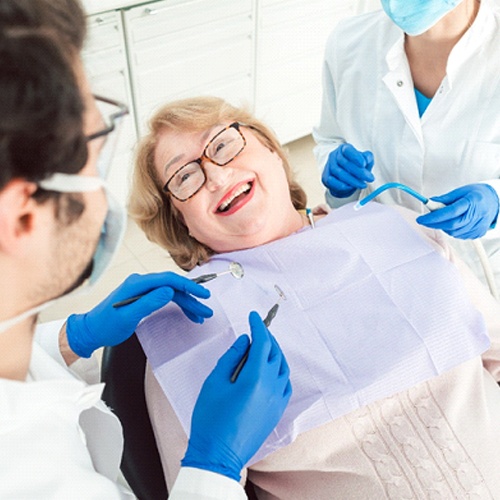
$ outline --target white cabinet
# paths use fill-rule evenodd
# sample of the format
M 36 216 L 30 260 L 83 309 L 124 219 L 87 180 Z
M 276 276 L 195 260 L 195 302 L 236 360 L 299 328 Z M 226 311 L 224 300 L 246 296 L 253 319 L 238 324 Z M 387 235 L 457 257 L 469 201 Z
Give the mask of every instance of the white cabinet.
M 118 10 L 88 17 L 88 27 L 89 35 L 83 53 L 83 59 L 91 84 L 94 93 L 120 100 L 128 105 L 132 116 L 126 119 L 121 130 L 113 161 L 110 170 L 108 181 L 112 192 L 120 201 L 125 201 L 128 195 L 132 162 L 132 150 L 137 140 L 131 91 L 128 76 L 128 66 L 121 21 L 121 15 Z
M 319 118 L 321 97 L 321 74 L 324 49 L 327 37 L 339 19 L 354 13 L 353 2 L 337 2 L 330 0 L 259 0 L 257 35 L 257 56 L 255 109 L 257 116 L 267 122 L 276 132 L 282 142 L 287 142 L 309 134 Z
M 236 104 L 253 103 L 254 57 L 254 8 L 252 0 L 165 0 L 124 11 L 124 21 L 128 47 L 130 72 L 139 130 L 143 130 L 145 123 L 155 108 L 169 100 L 198 95 L 218 95 Z
M 111 172 L 112 190 L 123 200 L 127 196 L 133 146 L 155 108 L 170 100 L 197 95 L 217 95 L 237 105 L 245 105 L 274 129 L 282 142 L 288 142 L 308 134 L 319 119 L 321 94 L 321 73 L 324 48 L 328 35 L 341 18 L 374 8 L 378 0 L 162 0 L 145 2 L 129 0 L 84 0 L 94 13 L 100 6 L 112 5 L 122 8 L 89 16 L 89 39 L 83 56 L 95 91 L 127 102 L 131 108 L 132 119 L 128 119 Z

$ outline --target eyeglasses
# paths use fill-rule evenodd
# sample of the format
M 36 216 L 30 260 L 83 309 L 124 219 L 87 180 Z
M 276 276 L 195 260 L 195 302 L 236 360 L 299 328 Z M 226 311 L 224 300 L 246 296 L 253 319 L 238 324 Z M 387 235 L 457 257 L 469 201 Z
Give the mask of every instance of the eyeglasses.
M 186 201 L 195 195 L 205 184 L 207 179 L 206 174 L 202 166 L 202 162 L 207 159 L 212 163 L 219 166 L 224 166 L 231 162 L 246 146 L 246 141 L 240 129 L 241 124 L 234 122 L 223 129 L 210 139 L 199 158 L 188 163 L 178 168 L 167 181 L 163 187 L 163 191 L 172 195 L 173 197 L 182 202 Z
M 100 177 L 81 176 L 77 174 L 55 173 L 38 183 L 42 189 L 60 192 L 78 192 L 93 191 L 99 189 L 103 186 L 103 182 L 107 177 L 110 166 L 112 162 L 123 117 L 130 113 L 126 105 L 114 100 L 95 95 L 94 96 L 97 106 L 105 123 L 105 127 L 101 130 L 87 136 L 87 143 L 101 137 L 105 137 L 105 142 L 100 150 L 97 162 L 97 170 Z
M 97 168 L 100 178 L 106 179 L 109 172 L 109 168 L 112 162 L 118 141 L 119 134 L 124 117 L 129 113 L 128 107 L 124 104 L 117 101 L 100 96 L 94 95 L 95 100 L 99 111 L 105 122 L 105 127 L 101 130 L 87 136 L 87 142 L 103 137 L 105 137 L 105 142 L 100 151 Z
M 108 135 L 117 128 L 117 126 L 121 123 L 124 116 L 128 115 L 129 111 L 128 107 L 124 104 L 114 100 L 100 96 L 94 94 L 94 98 L 101 115 L 105 121 L 105 128 L 86 137 L 88 142 L 99 137 Z

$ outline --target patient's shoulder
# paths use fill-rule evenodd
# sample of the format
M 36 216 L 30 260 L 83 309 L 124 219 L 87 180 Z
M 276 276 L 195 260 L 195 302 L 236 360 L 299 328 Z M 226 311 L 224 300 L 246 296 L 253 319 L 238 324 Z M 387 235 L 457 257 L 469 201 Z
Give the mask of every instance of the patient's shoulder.
M 451 260 L 452 250 L 447 240 L 448 237 L 441 231 L 428 228 L 417 223 L 416 218 L 421 214 L 408 208 L 397 205 L 389 205 L 395 211 L 424 239 L 433 246 L 433 248 L 449 260 Z

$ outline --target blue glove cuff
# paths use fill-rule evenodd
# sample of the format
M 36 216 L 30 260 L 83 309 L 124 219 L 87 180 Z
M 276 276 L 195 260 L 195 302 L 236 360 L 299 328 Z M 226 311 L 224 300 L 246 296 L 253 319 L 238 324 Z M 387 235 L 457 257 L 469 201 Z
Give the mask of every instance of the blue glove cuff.
M 240 480 L 240 475 L 243 465 L 237 455 L 231 450 L 225 446 L 213 453 L 207 452 L 201 452 L 194 447 L 190 441 L 185 456 L 181 461 L 181 466 L 191 467 L 199 469 L 206 470 L 223 475 L 236 481 Z
M 85 318 L 86 314 L 73 314 L 67 319 L 66 326 L 66 332 L 69 346 L 74 353 L 83 358 L 90 358 L 95 348 L 91 347 L 84 339 L 90 339 L 90 333 L 86 325 Z
M 491 185 L 487 184 L 485 184 L 491 191 L 492 192 L 497 203 L 496 208 L 496 214 L 489 228 L 489 230 L 493 229 L 496 227 L 497 223 L 500 206 L 500 201 L 497 192 Z

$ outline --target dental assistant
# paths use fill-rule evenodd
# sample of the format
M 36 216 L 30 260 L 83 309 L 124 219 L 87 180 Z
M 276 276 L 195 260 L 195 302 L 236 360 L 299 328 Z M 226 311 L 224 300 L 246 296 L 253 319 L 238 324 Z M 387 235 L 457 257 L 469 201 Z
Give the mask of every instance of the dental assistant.
M 323 99 L 320 123 L 313 133 L 316 142 L 315 153 L 329 204 L 339 206 L 359 198 L 361 189 L 372 190 L 387 182 L 399 182 L 448 206 L 417 218 L 420 224 L 444 231 L 454 238 L 452 244 L 480 279 L 485 279 L 477 254 L 466 239 L 481 238 L 495 275 L 495 281 L 500 289 L 500 228 L 495 228 L 499 209 L 500 177 L 500 75 L 497 62 L 500 58 L 500 7 L 492 0 L 381 0 L 383 10 L 342 20 L 327 41 L 323 71 Z M 404 205 L 422 214 L 428 212 L 421 203 L 398 190 L 388 190 L 376 200 L 384 203 Z
M 86 281 L 95 283 L 119 245 L 125 209 L 112 201 L 105 179 L 112 153 L 109 147 L 127 109 L 121 103 L 92 94 L 79 57 L 86 18 L 77 0 L 3 0 L 0 11 L 0 226 L 0 498 L 74 499 L 105 498 L 133 498 L 133 493 L 116 483 L 123 446 L 120 422 L 100 399 L 104 385 L 96 383 L 97 367 L 91 355 L 96 348 L 121 343 L 133 333 L 140 319 L 159 306 L 173 300 L 193 322 L 201 322 L 212 314 L 198 299 L 208 298 L 208 290 L 181 276 L 169 272 L 130 277 L 107 298 L 88 313 L 69 316 L 68 321 L 42 325 L 35 334 L 36 316 L 42 309 Z M 255 312 L 249 316 L 253 340 L 246 363 L 235 383 L 229 382 L 232 373 L 250 343 L 247 335 L 240 336 L 220 359 L 201 389 L 193 414 L 190 440 L 182 464 L 182 474 L 168 497 L 174 499 L 238 499 L 247 497 L 238 482 L 241 469 L 277 424 L 290 398 L 289 370 L 281 349 Z M 139 294 L 147 294 L 138 301 L 114 311 L 112 303 Z M 110 114 L 101 112 L 104 103 Z M 53 7 L 53 14 L 42 17 Z

